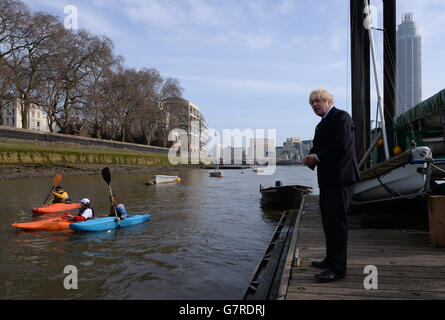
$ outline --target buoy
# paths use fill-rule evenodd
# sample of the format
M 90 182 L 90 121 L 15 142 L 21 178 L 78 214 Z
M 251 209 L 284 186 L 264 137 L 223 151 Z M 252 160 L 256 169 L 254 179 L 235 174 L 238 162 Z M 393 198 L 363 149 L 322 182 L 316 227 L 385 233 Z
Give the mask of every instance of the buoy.
M 393 150 L 393 154 L 396 155 L 400 154 L 402 151 L 401 147 L 397 145 L 396 145 Z
M 383 139 L 380 139 L 377 144 L 377 147 L 381 147 L 383 144 Z

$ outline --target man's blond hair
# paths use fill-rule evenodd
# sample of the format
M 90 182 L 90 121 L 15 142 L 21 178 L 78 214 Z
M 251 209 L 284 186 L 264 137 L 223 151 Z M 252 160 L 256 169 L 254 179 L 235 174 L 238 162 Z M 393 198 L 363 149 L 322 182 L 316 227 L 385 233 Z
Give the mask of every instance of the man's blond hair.
M 322 88 L 320 88 L 311 92 L 310 96 L 309 97 L 309 102 L 311 106 L 313 101 L 318 99 L 319 100 L 326 101 L 331 105 L 332 105 L 334 104 L 334 100 L 332 95 L 326 90 Z

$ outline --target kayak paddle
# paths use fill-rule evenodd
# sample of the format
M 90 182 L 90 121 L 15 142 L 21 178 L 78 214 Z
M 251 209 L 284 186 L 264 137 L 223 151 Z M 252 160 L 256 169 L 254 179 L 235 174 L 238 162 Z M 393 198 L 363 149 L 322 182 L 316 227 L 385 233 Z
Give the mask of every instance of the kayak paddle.
M 107 184 L 108 185 L 111 198 L 111 200 L 113 203 L 114 199 L 111 187 L 111 173 L 109 168 L 107 167 L 106 167 L 102 169 L 101 173 L 104 180 Z M 117 214 L 116 210 L 113 205 L 114 212 L 119 226 L 119 220 L 117 220 L 118 217 Z
M 62 179 L 62 174 L 56 174 L 56 175 L 53 180 L 53 184 L 51 189 L 49 193 L 43 203 L 42 206 L 45 205 L 45 204 L 53 190 L 59 183 Z

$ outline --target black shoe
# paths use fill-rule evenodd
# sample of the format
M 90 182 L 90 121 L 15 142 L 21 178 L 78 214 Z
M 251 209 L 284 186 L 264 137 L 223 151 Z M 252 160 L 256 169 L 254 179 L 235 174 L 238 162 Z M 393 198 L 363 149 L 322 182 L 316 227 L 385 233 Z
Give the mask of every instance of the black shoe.
M 319 274 L 316 274 L 315 277 L 321 282 L 330 282 L 345 278 L 345 274 L 343 273 L 337 273 L 328 269 Z
M 311 263 L 313 267 L 321 268 L 323 269 L 327 269 L 328 267 L 328 263 L 326 262 L 326 258 L 321 261 L 312 261 L 312 263 Z

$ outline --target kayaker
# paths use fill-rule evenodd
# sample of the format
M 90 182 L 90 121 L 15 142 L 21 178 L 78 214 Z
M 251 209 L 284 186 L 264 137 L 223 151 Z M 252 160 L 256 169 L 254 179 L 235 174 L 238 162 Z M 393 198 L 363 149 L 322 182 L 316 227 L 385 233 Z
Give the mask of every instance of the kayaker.
M 90 219 L 94 217 L 94 211 L 92 207 L 91 208 L 90 200 L 86 198 L 84 198 L 79 201 L 81 204 L 81 208 L 79 208 L 79 212 L 77 216 L 75 216 L 69 215 L 68 217 L 73 219 L 76 221 L 84 221 L 88 219 Z
M 58 185 L 57 187 L 56 185 L 55 191 L 51 192 L 50 194 L 54 195 L 50 202 L 50 204 L 59 203 L 70 203 L 71 201 L 71 200 L 68 195 L 68 193 L 63 190 L 62 186 Z
M 111 196 L 109 197 L 110 203 L 110 212 L 108 216 L 116 216 L 117 213 L 117 219 L 119 220 L 127 218 L 127 213 L 125 207 L 122 203 L 119 203 L 119 200 L 117 195 L 113 195 L 114 201 L 112 201 Z M 116 214 L 115 212 L 116 210 Z

